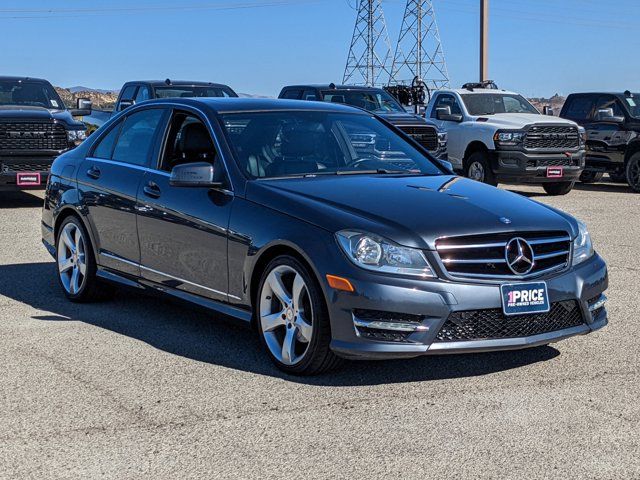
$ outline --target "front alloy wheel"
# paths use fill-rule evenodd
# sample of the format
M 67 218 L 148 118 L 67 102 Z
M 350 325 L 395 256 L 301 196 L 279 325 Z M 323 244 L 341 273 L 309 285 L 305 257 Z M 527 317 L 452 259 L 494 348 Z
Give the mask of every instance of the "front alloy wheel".
M 633 155 L 629 160 L 627 164 L 626 173 L 627 181 L 629 185 L 636 193 L 640 193 L 640 152 Z
M 268 266 L 263 275 L 258 293 L 256 309 L 256 321 L 261 339 L 274 363 L 281 369 L 289 373 L 309 375 L 319 373 L 334 367 L 340 361 L 329 348 L 331 337 L 327 308 L 319 286 L 306 267 L 296 259 L 285 255 L 274 259 Z

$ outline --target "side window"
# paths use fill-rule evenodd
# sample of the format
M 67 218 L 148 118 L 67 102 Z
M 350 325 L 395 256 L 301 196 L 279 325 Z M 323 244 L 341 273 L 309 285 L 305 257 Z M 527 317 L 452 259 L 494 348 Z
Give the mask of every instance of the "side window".
M 165 146 L 165 150 L 162 156 L 159 166 L 160 170 L 169 172 L 177 165 L 188 163 L 201 162 L 205 162 L 214 163 L 217 155 L 213 140 L 207 128 L 200 118 L 188 112 L 179 111 L 175 111 L 172 116 Z
M 613 109 L 613 116 L 619 116 L 624 117 L 625 113 L 622 107 L 614 96 L 610 95 L 600 96 L 596 104 L 596 107 L 594 111 L 594 116 L 597 115 L 598 111 L 604 109 Z
M 141 166 L 147 165 L 150 153 L 153 149 L 153 143 L 154 135 L 164 113 L 163 109 L 149 109 L 132 114 L 126 118 L 122 127 L 121 132 L 115 147 L 112 158 L 115 160 Z
M 128 85 L 128 86 L 124 88 L 120 97 L 120 102 L 125 102 L 123 101 L 129 102 L 133 101 L 136 94 L 137 86 L 138 85 Z M 119 111 L 123 110 L 122 105 L 118 105 L 118 111 Z
M 436 113 L 438 108 L 444 108 L 449 107 L 451 110 L 451 114 L 462 114 L 461 110 L 458 103 L 456 99 L 453 95 L 445 94 L 441 94 L 437 99 L 431 114 L 431 118 L 437 118 Z
M 122 125 L 122 120 L 115 125 L 111 129 L 106 135 L 99 140 L 96 147 L 94 147 L 93 157 L 97 158 L 106 159 L 111 159 L 115 143 L 117 139 Z
M 563 116 L 569 119 L 576 120 L 586 120 L 590 118 L 593 111 L 594 101 L 593 97 L 585 96 L 577 96 L 569 99 Z
M 286 99 L 300 99 L 302 94 L 302 90 L 300 89 L 287 89 L 283 94 L 281 98 Z
M 149 87 L 145 86 L 140 86 L 137 93 L 135 98 L 135 102 L 137 103 L 150 99 L 150 92 Z
M 318 100 L 315 90 L 308 89 L 303 92 L 302 97 L 303 100 L 314 101 Z

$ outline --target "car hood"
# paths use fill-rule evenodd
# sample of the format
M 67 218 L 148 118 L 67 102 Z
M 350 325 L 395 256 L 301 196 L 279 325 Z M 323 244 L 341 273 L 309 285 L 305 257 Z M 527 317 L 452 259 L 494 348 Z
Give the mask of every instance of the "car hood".
M 418 248 L 434 249 L 437 238 L 475 234 L 536 231 L 567 231 L 573 238 L 577 232 L 577 224 L 570 216 L 515 193 L 499 189 L 465 178 L 453 176 L 398 176 L 376 175 L 338 176 L 331 175 L 312 178 L 265 179 L 249 182 L 247 189 L 247 199 L 334 232 L 344 229 L 355 229 L 376 233 L 403 245 Z
M 397 125 L 423 125 L 427 124 L 432 125 L 436 125 L 428 121 L 424 118 L 410 113 L 400 113 L 396 112 L 394 113 L 389 113 L 378 114 L 376 115 L 382 118 L 392 124 Z
M 557 117 L 546 115 L 507 113 L 502 113 L 493 115 L 481 116 L 477 118 L 488 118 L 487 125 L 496 126 L 506 128 L 521 128 L 528 125 L 537 124 L 570 125 L 575 126 L 576 124 L 571 121 Z
M 0 107 L 0 121 L 9 122 L 14 121 L 57 122 L 65 124 L 68 128 L 79 128 L 85 126 L 80 122 L 76 121 L 72 116 L 68 110 L 52 109 L 48 109 L 40 107 L 4 105 Z

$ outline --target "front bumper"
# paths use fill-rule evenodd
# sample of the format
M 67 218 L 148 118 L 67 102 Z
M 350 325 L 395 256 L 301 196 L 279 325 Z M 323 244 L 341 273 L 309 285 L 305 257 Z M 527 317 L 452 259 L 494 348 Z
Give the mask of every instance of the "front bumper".
M 519 150 L 496 150 L 490 153 L 491 168 L 498 181 L 504 183 L 551 183 L 577 181 L 585 165 L 585 152 L 583 149 L 564 153 L 560 152 L 550 153 L 532 153 Z M 548 166 L 562 166 L 564 176 L 552 178 L 547 177 L 547 170 Z
M 0 156 L 0 191 L 15 190 L 41 190 L 46 188 L 51 165 L 56 157 L 52 156 L 18 157 L 4 157 Z M 39 182 L 23 182 L 29 177 L 39 178 Z
M 583 324 L 528 336 L 511 338 L 482 338 L 459 341 L 441 341 L 436 337 L 452 313 L 502 308 L 500 288 L 499 284 L 449 282 L 437 280 L 429 281 L 413 280 L 363 274 L 354 270 L 351 277 L 356 293 L 329 291 L 329 306 L 333 339 L 330 347 L 339 355 L 353 359 L 377 359 L 406 358 L 429 354 L 462 353 L 519 349 L 552 343 L 577 335 L 586 334 L 604 327 L 608 321 L 605 306 L 593 303 L 604 299 L 603 293 L 609 284 L 606 263 L 596 254 L 593 258 L 570 270 L 545 279 L 551 304 L 568 301 L 577 302 Z M 421 316 L 420 328 L 414 330 L 401 341 L 365 338 L 357 325 L 364 325 L 353 311 L 373 311 L 394 312 L 402 316 Z M 391 336 L 398 331 L 389 330 Z

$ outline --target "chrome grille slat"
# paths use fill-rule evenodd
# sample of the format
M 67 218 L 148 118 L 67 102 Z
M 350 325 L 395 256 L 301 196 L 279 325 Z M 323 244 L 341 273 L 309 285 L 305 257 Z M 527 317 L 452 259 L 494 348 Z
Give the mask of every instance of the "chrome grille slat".
M 542 150 L 553 150 L 571 148 L 577 148 L 579 145 L 579 134 L 577 128 L 572 126 L 556 126 L 534 125 L 527 131 L 524 142 L 525 149 Z
M 69 148 L 66 130 L 63 125 L 51 122 L 0 122 L 0 151 L 39 151 L 43 150 L 54 151 L 61 151 Z
M 398 125 L 398 128 L 408 135 L 412 137 L 425 148 L 430 151 L 434 151 L 438 149 L 438 138 L 436 128 L 426 125 Z
M 565 232 L 504 232 L 504 233 L 445 238 L 439 239 L 436 243 L 436 249 L 442 267 L 448 276 L 455 278 L 491 279 L 504 280 L 523 279 L 536 277 L 562 270 L 568 267 L 570 263 L 571 247 L 571 237 Z M 529 245 L 533 254 L 533 268 L 529 273 L 520 275 L 513 273 L 507 261 L 506 250 L 508 243 L 515 238 L 523 238 Z

